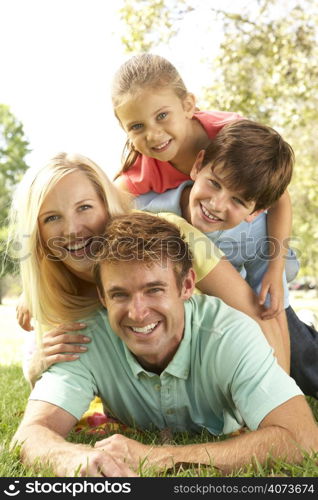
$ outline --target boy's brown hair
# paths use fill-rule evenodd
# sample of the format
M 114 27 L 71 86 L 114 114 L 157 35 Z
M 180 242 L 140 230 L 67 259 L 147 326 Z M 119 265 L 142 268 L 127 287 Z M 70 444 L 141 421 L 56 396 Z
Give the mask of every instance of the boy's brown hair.
M 224 126 L 206 149 L 201 168 L 211 164 L 213 170 L 219 166 L 222 171 L 222 179 L 228 189 L 238 192 L 245 201 L 255 201 L 255 210 L 266 209 L 276 202 L 284 192 L 291 180 L 294 162 L 294 153 L 292 147 L 283 139 L 279 133 L 270 127 L 245 119 L 241 119 Z
M 172 263 L 177 285 L 181 289 L 183 280 L 192 266 L 192 255 L 187 243 L 181 235 L 178 227 L 164 219 L 157 216 L 148 214 L 144 212 L 136 212 L 129 215 L 118 216 L 114 216 L 107 225 L 105 232 L 100 241 L 101 247 L 96 259 L 93 271 L 96 283 L 102 297 L 104 298 L 104 292 L 100 274 L 100 265 L 102 261 L 119 264 L 124 261 L 139 262 L 150 266 L 155 263 L 166 264 L 169 259 Z

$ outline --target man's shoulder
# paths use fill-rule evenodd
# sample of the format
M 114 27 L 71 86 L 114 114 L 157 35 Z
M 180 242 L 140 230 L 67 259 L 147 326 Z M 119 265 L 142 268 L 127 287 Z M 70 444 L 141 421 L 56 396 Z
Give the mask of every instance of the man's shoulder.
M 211 331 L 218 337 L 237 335 L 242 336 L 246 338 L 251 336 L 264 337 L 258 324 L 250 317 L 242 312 L 227 305 L 224 301 L 219 298 L 203 294 L 199 295 L 194 295 L 186 302 L 187 314 L 191 315 L 192 329 L 198 331 L 200 335 L 205 331 L 205 335 L 211 335 Z

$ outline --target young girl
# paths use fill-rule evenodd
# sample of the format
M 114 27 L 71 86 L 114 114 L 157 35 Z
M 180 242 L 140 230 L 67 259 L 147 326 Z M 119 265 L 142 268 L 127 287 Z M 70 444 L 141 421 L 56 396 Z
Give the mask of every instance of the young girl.
M 117 186 L 136 195 L 152 191 L 160 193 L 168 189 L 176 187 L 182 182 L 189 179 L 191 169 L 198 154 L 226 123 L 240 118 L 239 114 L 216 111 L 210 112 L 196 112 L 195 96 L 188 92 L 182 79 L 174 66 L 163 57 L 150 54 L 141 54 L 131 58 L 119 68 L 113 80 L 112 99 L 115 114 L 127 135 L 127 143 L 124 151 L 123 166 L 115 181 Z M 263 280 L 259 298 L 260 304 L 264 304 L 267 294 L 270 293 L 271 305 L 266 312 L 267 318 L 273 317 L 283 310 L 283 300 L 282 277 L 285 265 L 286 246 L 284 242 L 288 241 L 291 229 L 291 206 L 287 190 L 274 206 L 270 208 L 268 214 L 269 236 L 275 245 L 273 256 Z M 293 280 L 298 269 L 297 264 L 294 270 L 286 270 Z

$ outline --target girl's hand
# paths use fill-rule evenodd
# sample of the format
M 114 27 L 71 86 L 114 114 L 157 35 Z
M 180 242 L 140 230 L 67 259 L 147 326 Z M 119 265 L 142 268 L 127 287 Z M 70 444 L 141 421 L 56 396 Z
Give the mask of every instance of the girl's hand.
M 16 314 L 17 320 L 21 328 L 22 328 L 27 331 L 30 331 L 34 329 L 32 325 L 31 324 L 32 316 L 30 312 L 26 306 L 25 301 L 24 294 L 22 293 L 19 298 L 18 301 L 16 308 Z
M 261 316 L 263 320 L 271 319 L 278 316 L 284 309 L 284 294 L 282 273 L 274 269 L 273 270 L 269 267 L 268 271 L 264 274 L 262 282 L 261 290 L 259 296 L 259 301 L 260 305 L 264 305 L 266 298 L 267 294 L 271 295 L 270 296 L 270 307 L 265 309 Z

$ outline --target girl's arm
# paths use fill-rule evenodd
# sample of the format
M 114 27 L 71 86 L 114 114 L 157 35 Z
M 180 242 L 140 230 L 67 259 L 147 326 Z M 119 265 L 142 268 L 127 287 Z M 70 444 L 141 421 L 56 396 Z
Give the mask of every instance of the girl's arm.
M 285 314 L 284 310 L 279 317 L 264 321 L 261 319 L 264 309 L 260 304 L 257 296 L 228 260 L 224 256 L 218 263 L 203 279 L 201 279 L 196 285 L 203 293 L 221 298 L 226 304 L 252 317 L 260 326 L 269 343 L 273 348 L 278 361 L 287 373 L 289 373 L 290 363 L 289 336 L 287 325 L 283 317 Z
M 265 310 L 262 315 L 262 319 L 268 319 L 278 314 L 284 307 L 284 293 L 282 283 L 282 278 L 285 265 L 285 259 L 288 248 L 288 240 L 291 234 L 292 218 L 292 210 L 289 193 L 286 191 L 281 197 L 268 211 L 267 217 L 268 233 L 270 240 L 270 250 L 273 257 L 269 262 L 268 269 L 263 278 L 261 290 L 259 296 L 260 305 L 264 304 L 268 292 L 270 295 L 270 308 Z

